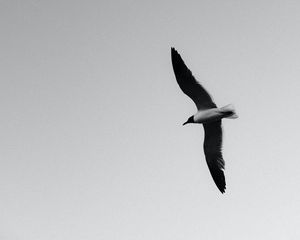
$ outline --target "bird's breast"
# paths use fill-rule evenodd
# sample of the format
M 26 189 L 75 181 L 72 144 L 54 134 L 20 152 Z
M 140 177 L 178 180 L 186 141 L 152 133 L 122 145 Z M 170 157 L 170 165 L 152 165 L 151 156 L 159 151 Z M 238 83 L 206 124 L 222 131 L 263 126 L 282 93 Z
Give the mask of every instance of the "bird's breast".
M 224 114 L 217 108 L 213 108 L 211 109 L 203 110 L 199 110 L 194 116 L 194 121 L 197 123 L 205 123 L 215 121 L 217 121 L 223 118 Z

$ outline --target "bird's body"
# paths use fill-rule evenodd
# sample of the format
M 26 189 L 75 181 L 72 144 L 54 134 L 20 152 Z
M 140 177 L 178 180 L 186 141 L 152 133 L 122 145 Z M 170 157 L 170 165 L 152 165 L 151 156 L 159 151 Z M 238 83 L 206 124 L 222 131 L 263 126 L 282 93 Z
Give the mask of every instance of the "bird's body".
M 190 123 L 194 123 L 203 124 L 205 135 L 203 147 L 206 159 L 209 169 L 214 181 L 221 192 L 224 193 L 226 188 L 225 176 L 223 171 L 225 164 L 221 151 L 222 147 L 222 131 L 221 122 L 222 118 L 237 118 L 234 107 L 230 104 L 220 108 L 218 108 L 206 90 L 197 82 L 192 73 L 186 66 L 181 57 L 175 49 L 171 47 L 172 64 L 176 79 L 182 91 L 193 100 L 197 107 L 197 113 L 191 116 L 183 125 Z
M 233 107 L 232 105 L 228 105 L 221 108 L 214 108 L 202 110 L 198 111 L 197 113 L 193 115 L 194 121 L 196 123 L 207 123 L 221 120 L 223 118 L 235 118 L 237 117 L 235 113 L 233 111 Z

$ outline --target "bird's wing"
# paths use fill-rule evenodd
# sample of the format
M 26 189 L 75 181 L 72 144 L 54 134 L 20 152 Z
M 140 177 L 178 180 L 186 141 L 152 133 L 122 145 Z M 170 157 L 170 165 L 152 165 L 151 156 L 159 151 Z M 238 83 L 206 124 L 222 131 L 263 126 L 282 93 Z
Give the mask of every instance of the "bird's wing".
M 205 133 L 204 146 L 204 151 L 207 163 L 211 174 L 213 179 L 219 190 L 223 193 L 225 192 L 226 186 L 225 178 L 223 170 L 225 166 L 225 163 L 223 159 L 222 152 L 222 132 L 221 121 L 217 121 L 211 123 L 203 124 Z
M 199 84 L 185 64 L 180 55 L 174 48 L 171 48 L 171 55 L 173 68 L 175 75 L 177 81 L 179 85 L 183 92 L 187 95 L 194 101 L 196 105 L 198 110 L 203 109 L 207 109 L 216 107 L 216 105 L 207 91 Z

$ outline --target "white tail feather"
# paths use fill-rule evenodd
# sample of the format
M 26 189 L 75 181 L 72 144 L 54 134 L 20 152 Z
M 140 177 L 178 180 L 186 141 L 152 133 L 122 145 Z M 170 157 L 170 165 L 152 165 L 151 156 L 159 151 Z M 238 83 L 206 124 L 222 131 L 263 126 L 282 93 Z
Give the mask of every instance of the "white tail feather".
M 220 111 L 224 113 L 229 113 L 229 112 L 233 113 L 225 117 L 230 119 L 234 119 L 238 118 L 238 114 L 237 116 L 236 111 L 233 105 L 234 104 L 230 104 L 225 106 L 221 108 L 220 107 Z

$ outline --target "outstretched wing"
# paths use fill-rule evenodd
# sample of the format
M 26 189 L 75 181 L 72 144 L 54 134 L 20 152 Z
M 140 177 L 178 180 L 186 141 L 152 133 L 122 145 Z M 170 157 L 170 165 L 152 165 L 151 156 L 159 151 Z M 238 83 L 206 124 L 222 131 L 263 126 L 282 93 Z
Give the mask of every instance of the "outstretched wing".
M 207 109 L 216 107 L 216 105 L 213 101 L 209 94 L 196 80 L 192 74 L 192 73 L 187 67 L 181 57 L 179 53 L 173 48 L 171 48 L 171 55 L 173 68 L 175 75 L 177 81 L 179 85 L 183 92 L 187 95 L 194 101 L 196 105 L 198 110 L 203 109 Z
M 219 190 L 223 193 L 225 192 L 226 186 L 225 178 L 223 170 L 225 166 L 225 163 L 223 159 L 222 152 L 222 132 L 221 121 L 216 121 L 218 122 L 206 123 L 208 124 L 203 124 L 205 133 L 204 146 L 204 151 L 207 163 L 211 174 L 213 179 Z

